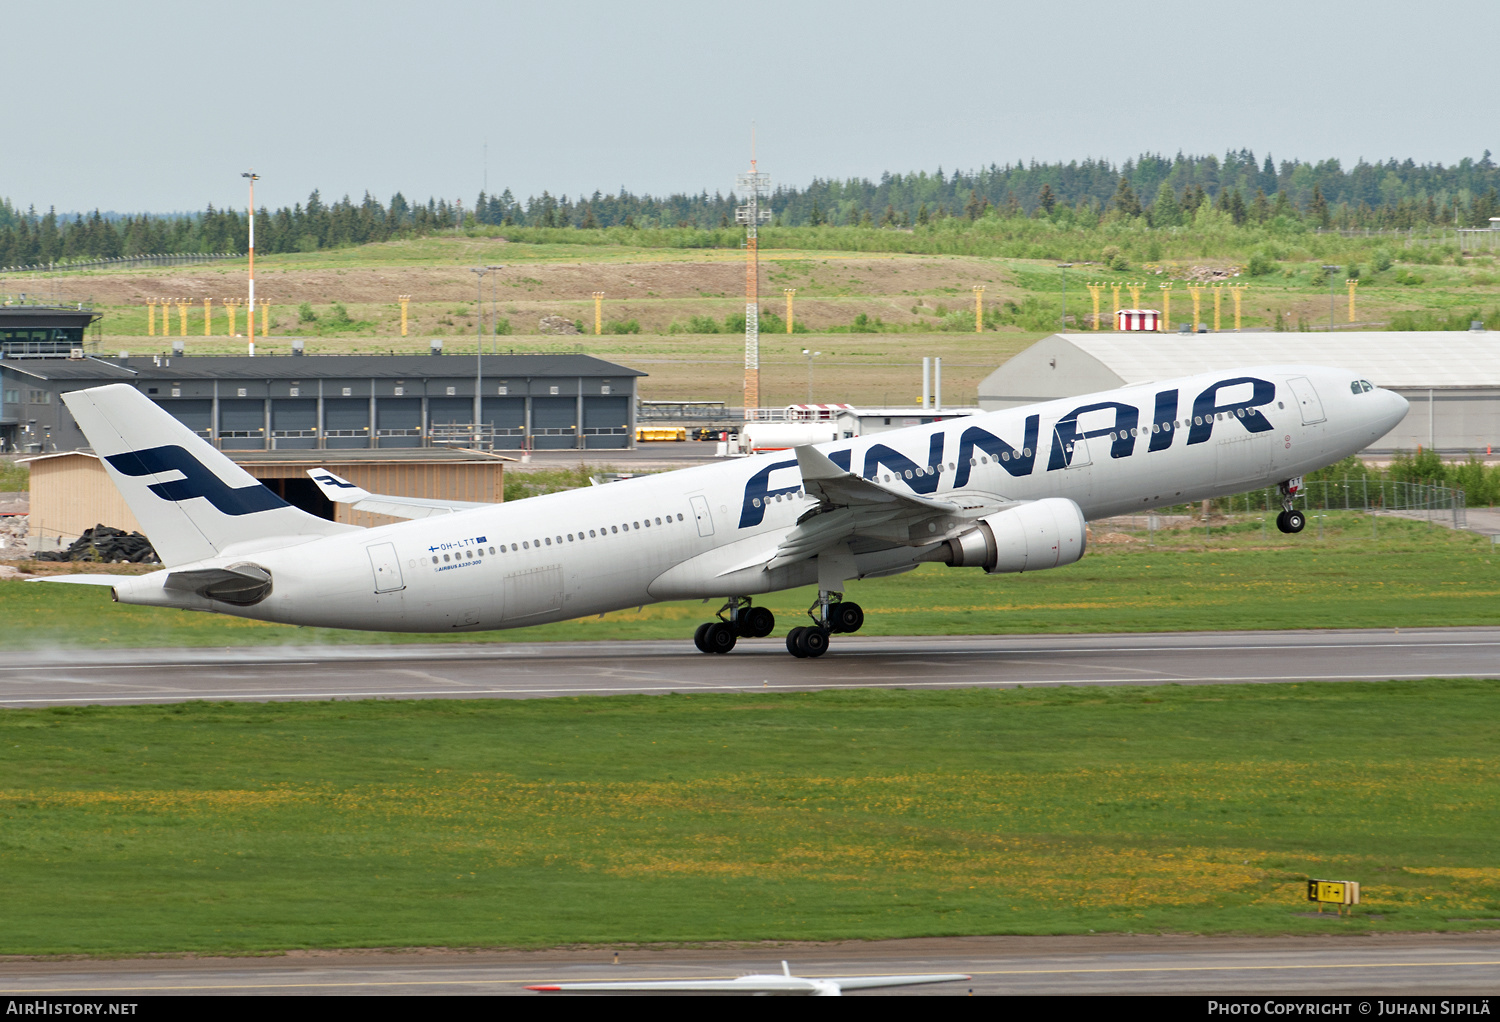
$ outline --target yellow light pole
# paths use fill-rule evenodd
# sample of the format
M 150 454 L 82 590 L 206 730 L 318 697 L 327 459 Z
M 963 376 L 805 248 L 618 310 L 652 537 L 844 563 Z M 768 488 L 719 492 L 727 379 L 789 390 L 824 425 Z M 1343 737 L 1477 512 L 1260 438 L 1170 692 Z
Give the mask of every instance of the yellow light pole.
M 1163 316 L 1159 328 L 1160 332 L 1167 332 L 1170 328 L 1170 321 L 1171 317 L 1170 308 L 1173 283 L 1169 282 L 1158 286 L 1162 292 L 1163 302 Z
M 190 302 L 187 298 L 181 298 L 174 301 L 178 308 L 180 323 L 180 335 L 186 338 L 187 334 L 188 310 Z
M 261 309 L 261 314 L 262 336 L 268 336 L 269 331 L 268 326 L 270 300 L 262 297 L 259 301 Z
M 793 288 L 783 288 L 786 302 L 786 332 L 789 334 L 793 333 L 794 311 L 794 299 L 797 289 Z
M 1130 292 L 1132 297 L 1132 307 L 1139 309 L 1141 306 L 1141 293 L 1145 285 L 1144 282 L 1127 283 L 1125 286 Z
M 596 336 L 602 334 L 602 302 L 605 292 L 600 291 L 591 292 L 594 300 L 595 311 L 594 322 Z
M 1352 324 L 1355 320 L 1356 312 L 1355 299 L 1356 289 L 1359 283 L 1359 279 L 1349 279 L 1345 281 L 1348 292 L 1348 321 Z
M 1101 329 L 1100 306 L 1102 292 L 1106 284 L 1098 282 L 1086 282 L 1085 287 L 1091 292 L 1093 309 L 1093 329 L 1097 331 Z
M 971 288 L 975 296 L 975 313 L 976 333 L 981 333 L 983 328 L 982 321 L 983 310 L 982 301 L 982 296 L 986 286 L 980 285 L 976 285 Z
M 1221 326 L 1222 285 L 1215 284 L 1212 287 L 1214 298 L 1214 331 L 1219 333 Z
M 155 336 L 156 332 L 156 315 L 155 317 L 157 301 L 153 298 L 149 298 L 145 301 L 148 307 L 148 336 Z
M 211 335 L 212 307 L 212 299 L 206 297 L 203 299 L 204 319 L 204 325 L 203 334 L 206 338 Z
M 408 336 L 408 305 L 412 296 L 404 294 L 398 296 L 401 312 L 401 336 Z
M 228 320 L 228 336 L 232 337 L 236 336 L 236 330 L 237 308 L 242 300 L 237 298 L 228 298 L 222 300 L 227 312 Z
M 1234 328 L 1237 333 L 1241 330 L 1241 319 L 1242 299 L 1243 293 L 1247 288 L 1248 284 L 1231 284 L 1227 286 L 1232 296 L 1234 307 Z
M 1201 294 L 1205 287 L 1201 284 L 1196 285 L 1188 284 L 1187 289 L 1191 296 L 1193 304 L 1193 321 L 1191 329 L 1194 334 L 1198 331 L 1201 320 Z
M 1110 286 L 1113 296 L 1113 310 L 1112 329 L 1118 329 L 1119 316 L 1118 315 L 1121 308 L 1120 297 L 1121 289 L 1122 285 L 1118 283 L 1111 283 Z

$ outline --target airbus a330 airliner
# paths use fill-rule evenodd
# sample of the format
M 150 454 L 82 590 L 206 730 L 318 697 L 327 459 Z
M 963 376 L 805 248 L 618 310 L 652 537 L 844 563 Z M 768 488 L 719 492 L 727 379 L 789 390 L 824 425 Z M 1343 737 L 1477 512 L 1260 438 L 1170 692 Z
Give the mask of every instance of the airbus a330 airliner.
M 699 625 L 694 642 L 706 653 L 728 653 L 740 637 L 766 637 L 776 621 L 753 596 L 817 584 L 810 624 L 790 629 L 786 649 L 797 657 L 820 657 L 834 634 L 858 631 L 865 617 L 857 604 L 841 599 L 846 580 L 896 575 L 929 561 L 1001 574 L 1066 566 L 1084 556 L 1087 520 L 1279 484 L 1284 507 L 1276 522 L 1283 532 L 1300 532 L 1306 522 L 1292 504 L 1303 474 L 1359 451 L 1392 429 L 1406 415 L 1407 401 L 1345 370 L 1312 366 L 1269 366 L 1183 378 L 934 423 L 501 504 L 475 504 L 371 494 L 320 468 L 309 473 L 332 501 L 409 520 L 367 529 L 331 522 L 289 505 L 137 390 L 120 384 L 66 393 L 63 399 L 162 558 L 164 569 L 142 576 L 63 575 L 52 580 L 111 585 L 118 602 L 218 612 L 289 624 L 395 631 L 473 631 L 532 625 L 668 600 L 724 599 L 716 620 Z

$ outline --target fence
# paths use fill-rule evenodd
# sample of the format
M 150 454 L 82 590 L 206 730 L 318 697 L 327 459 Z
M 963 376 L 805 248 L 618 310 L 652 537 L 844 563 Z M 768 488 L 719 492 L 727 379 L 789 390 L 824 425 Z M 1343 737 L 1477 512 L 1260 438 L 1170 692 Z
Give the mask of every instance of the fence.
M 1313 512 L 1338 510 L 1396 514 L 1406 517 L 1418 517 L 1433 523 L 1464 530 L 1468 525 L 1465 490 L 1432 484 L 1381 479 L 1344 477 L 1305 483 L 1292 505 L 1311 517 Z M 1212 515 L 1231 516 L 1258 516 L 1267 521 L 1283 508 L 1278 488 L 1271 487 L 1209 501 L 1211 515 L 1200 523 L 1211 534 L 1213 528 Z M 1195 506 L 1183 504 L 1105 520 L 1114 529 L 1145 530 L 1152 532 L 1175 519 L 1180 523 L 1199 509 Z
M 151 254 L 82 261 L 69 261 L 0 267 L 0 273 L 52 273 L 105 268 L 127 268 L 153 266 L 172 266 L 240 259 L 246 256 L 242 253 L 184 253 L 180 254 Z

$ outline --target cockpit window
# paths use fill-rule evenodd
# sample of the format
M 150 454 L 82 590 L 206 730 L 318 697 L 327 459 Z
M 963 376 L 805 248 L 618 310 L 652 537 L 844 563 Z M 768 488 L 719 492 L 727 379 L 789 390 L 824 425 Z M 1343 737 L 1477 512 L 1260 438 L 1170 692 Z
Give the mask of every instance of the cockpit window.
M 1351 392 L 1355 394 L 1368 393 L 1374 389 L 1372 384 L 1366 380 L 1357 380 L 1350 383 Z

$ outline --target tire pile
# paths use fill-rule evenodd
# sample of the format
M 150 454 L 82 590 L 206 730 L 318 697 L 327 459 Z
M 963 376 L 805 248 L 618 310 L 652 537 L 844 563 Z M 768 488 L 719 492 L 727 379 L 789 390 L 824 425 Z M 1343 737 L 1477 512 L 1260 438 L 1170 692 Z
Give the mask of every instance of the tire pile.
M 159 558 L 147 537 L 138 532 L 127 533 L 123 530 L 98 524 L 85 532 L 65 550 L 38 552 L 34 560 L 59 562 L 74 561 L 110 563 L 126 562 L 133 563 L 159 563 Z

